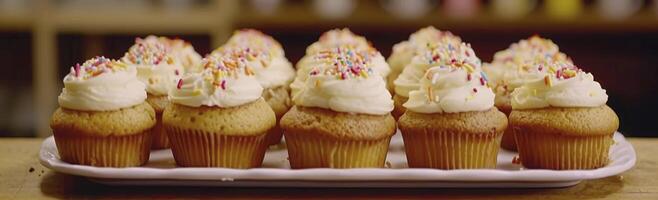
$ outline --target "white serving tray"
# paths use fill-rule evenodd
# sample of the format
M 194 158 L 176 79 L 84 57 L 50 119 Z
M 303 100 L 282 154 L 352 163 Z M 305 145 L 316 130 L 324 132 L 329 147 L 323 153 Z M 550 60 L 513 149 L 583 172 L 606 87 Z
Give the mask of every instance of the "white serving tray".
M 577 184 L 582 180 L 602 178 L 619 174 L 633 167 L 636 161 L 636 154 L 631 144 L 626 141 L 623 135 L 617 132 L 614 136 L 615 143 L 610 150 L 610 162 L 608 166 L 593 170 L 568 170 L 564 171 L 525 169 L 511 161 L 518 153 L 500 149 L 498 156 L 497 169 L 448 170 L 407 168 L 402 138 L 398 132 L 391 141 L 387 159 L 387 168 L 379 169 L 372 168 L 362 169 L 329 169 L 323 168 L 294 170 L 290 169 L 287 159 L 287 150 L 272 148 L 266 153 L 262 168 L 246 169 L 210 168 L 185 168 L 176 166 L 170 150 L 152 150 L 149 161 L 145 166 L 126 168 L 104 168 L 70 164 L 60 160 L 53 137 L 49 137 L 43 142 L 40 153 L 40 160 L 43 165 L 57 172 L 87 177 L 96 182 L 113 185 L 159 185 L 182 186 L 215 186 L 238 187 L 392 187 L 396 188 L 411 187 L 450 187 L 455 188 L 478 187 L 500 188 L 565 187 Z

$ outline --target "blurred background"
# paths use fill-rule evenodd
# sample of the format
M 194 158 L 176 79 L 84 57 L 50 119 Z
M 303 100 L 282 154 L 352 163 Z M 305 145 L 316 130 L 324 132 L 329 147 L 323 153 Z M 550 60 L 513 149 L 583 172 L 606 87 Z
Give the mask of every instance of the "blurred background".
M 429 25 L 455 33 L 471 44 L 480 58 L 488 63 L 495 52 L 506 48 L 512 43 L 535 34 L 550 38 L 583 69 L 592 72 L 610 95 L 608 103 L 620 116 L 622 132 L 628 136 L 658 136 L 658 102 L 658 0 L 369 0 L 134 0 L 0 0 L 0 115 L 0 136 L 47 136 L 51 134 L 47 123 L 57 104 L 57 97 L 62 87 L 61 80 L 72 65 L 97 55 L 119 59 L 135 39 L 151 34 L 181 38 L 191 42 L 199 53 L 204 55 L 224 42 L 236 28 L 255 28 L 271 35 L 282 43 L 290 60 L 295 62 L 304 54 L 306 46 L 317 40 L 321 33 L 332 28 L 348 27 L 356 33 L 367 37 L 385 56 L 389 56 L 393 44 L 406 39 L 410 33 Z

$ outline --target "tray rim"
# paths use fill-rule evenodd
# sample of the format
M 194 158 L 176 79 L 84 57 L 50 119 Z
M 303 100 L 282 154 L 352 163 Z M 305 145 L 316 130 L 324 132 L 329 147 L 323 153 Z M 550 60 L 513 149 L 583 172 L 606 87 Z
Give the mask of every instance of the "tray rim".
M 509 182 L 560 183 L 571 182 L 575 185 L 582 180 L 597 179 L 619 174 L 632 168 L 636 162 L 636 154 L 632 145 L 626 141 L 622 134 L 616 132 L 614 136 L 616 147 L 611 147 L 610 154 L 619 153 L 611 150 L 615 148 L 623 151 L 620 159 L 624 159 L 623 163 L 616 165 L 609 165 L 602 168 L 591 170 L 567 170 L 559 171 L 555 170 L 529 169 L 514 171 L 509 171 L 497 169 L 477 169 L 455 170 L 425 169 L 414 168 L 396 169 L 385 168 L 381 169 L 372 168 L 360 169 L 329 169 L 325 168 L 313 169 L 290 169 L 268 168 L 238 169 L 216 168 L 183 168 L 163 169 L 138 167 L 124 168 L 103 168 L 69 164 L 59 160 L 58 156 L 46 150 L 55 146 L 53 136 L 46 138 L 42 144 L 39 156 L 41 164 L 48 168 L 58 172 L 95 179 L 120 180 L 162 180 L 185 181 L 218 181 L 222 182 L 259 181 L 265 182 L 288 181 L 317 182 L 332 182 L 336 181 L 351 182 L 385 181 L 404 182 L 412 181 L 432 183 L 441 182 L 465 182 L 476 183 Z

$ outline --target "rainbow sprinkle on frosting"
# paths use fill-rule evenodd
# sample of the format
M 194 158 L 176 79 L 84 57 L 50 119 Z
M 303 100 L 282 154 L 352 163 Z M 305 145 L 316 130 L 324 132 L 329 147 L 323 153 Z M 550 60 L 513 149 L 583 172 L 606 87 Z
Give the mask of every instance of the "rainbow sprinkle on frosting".
M 102 56 L 98 56 L 86 61 L 82 64 L 77 64 L 71 67 L 69 74 L 78 79 L 86 80 L 100 75 L 105 73 L 109 73 L 126 70 L 127 66 L 123 63 L 118 61 L 106 58 Z
M 227 89 L 226 85 L 227 79 L 235 79 L 241 74 L 248 76 L 255 76 L 254 71 L 246 65 L 246 62 L 249 58 L 245 55 L 246 51 L 239 51 L 241 52 L 236 52 L 224 54 L 212 54 L 203 59 L 202 64 L 204 71 L 202 72 L 203 80 L 213 85 L 213 92 Z M 201 95 L 201 89 L 196 84 L 192 94 Z M 183 80 L 182 78 L 178 80 L 177 89 L 181 89 L 183 85 Z
M 254 29 L 242 29 L 234 32 L 234 33 L 227 43 L 226 46 L 231 46 L 248 47 L 254 49 L 259 49 L 262 51 L 267 51 L 269 54 L 279 56 L 278 54 L 282 54 L 282 47 L 274 38 L 259 31 Z
M 337 79 L 344 80 L 356 78 L 367 78 L 373 74 L 373 70 L 371 67 L 371 57 L 373 52 L 367 51 L 357 51 L 351 48 L 340 47 L 329 50 L 322 51 L 315 55 L 315 59 L 331 67 L 326 68 L 314 67 L 309 74 L 311 76 L 315 76 L 320 74 L 336 76 Z
M 135 38 L 135 44 L 131 47 L 129 49 L 124 56 L 124 60 L 133 64 L 152 65 L 158 65 L 164 62 L 168 64 L 173 64 L 173 59 L 170 53 L 170 49 L 169 45 L 164 43 L 160 40 L 156 39 L 149 39 Z

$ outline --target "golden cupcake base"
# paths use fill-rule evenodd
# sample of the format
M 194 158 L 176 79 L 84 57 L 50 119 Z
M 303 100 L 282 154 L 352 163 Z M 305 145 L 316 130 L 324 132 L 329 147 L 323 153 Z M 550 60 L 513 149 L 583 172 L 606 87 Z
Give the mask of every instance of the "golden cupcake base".
M 165 149 L 170 148 L 170 143 L 168 137 L 164 128 L 162 124 L 162 113 L 156 113 L 156 123 L 154 127 L 152 129 L 152 140 L 151 149 L 157 150 L 158 149 Z
M 149 158 L 151 143 L 151 131 L 146 131 L 141 133 L 129 135 L 109 136 L 98 136 L 54 133 L 54 136 L 59 154 L 62 160 L 68 163 L 101 167 L 131 167 L 140 166 L 146 163 Z
M 489 168 L 495 168 L 497 163 L 497 157 L 502 135 L 496 133 L 480 134 L 456 133 L 450 132 L 440 132 L 435 132 L 407 133 L 402 133 L 405 149 L 408 164 L 410 168 L 426 168 L 449 169 L 466 169 Z
M 343 140 L 311 134 L 287 132 L 285 134 L 289 157 L 290 164 L 292 169 L 315 168 L 380 168 L 384 167 L 389 144 L 390 142 L 390 137 L 378 140 L 368 140 L 364 141 L 350 140 Z
M 213 167 L 236 168 L 242 169 L 260 167 L 262 163 L 267 146 L 265 143 L 265 134 L 253 136 L 246 136 L 224 135 L 217 133 L 171 128 L 167 131 L 171 144 L 172 152 L 177 165 L 185 167 Z
M 609 149 L 613 142 L 613 134 L 608 135 L 588 136 L 570 136 L 555 134 L 546 134 L 526 132 L 516 132 L 515 135 L 518 147 L 519 157 L 524 167 L 532 169 L 574 170 L 583 169 L 594 169 L 604 167 L 609 162 L 608 155 Z

